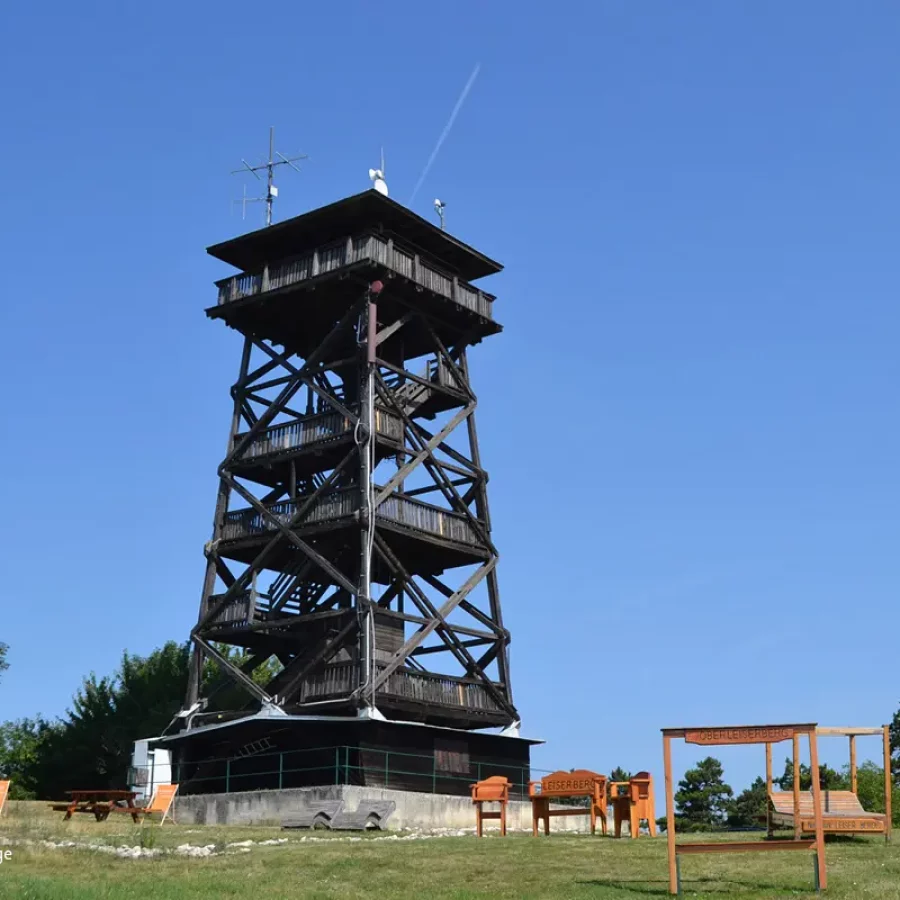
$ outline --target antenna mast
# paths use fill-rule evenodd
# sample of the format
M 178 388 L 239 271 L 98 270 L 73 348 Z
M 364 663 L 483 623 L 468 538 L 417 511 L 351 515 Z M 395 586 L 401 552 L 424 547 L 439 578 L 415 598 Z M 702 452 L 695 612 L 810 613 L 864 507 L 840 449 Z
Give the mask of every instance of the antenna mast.
M 246 160 L 242 159 L 242 168 L 233 171 L 232 174 L 239 174 L 249 170 L 257 179 L 260 179 L 259 171 L 265 170 L 267 174 L 267 194 L 263 197 L 243 198 L 243 205 L 245 211 L 247 202 L 266 202 L 266 226 L 272 225 L 272 217 L 273 201 L 278 195 L 278 191 L 273 182 L 274 170 L 276 166 L 287 165 L 299 173 L 301 169 L 293 163 L 308 158 L 305 154 L 289 158 L 274 149 L 274 126 L 270 126 L 269 145 L 269 153 L 268 160 L 255 166 L 251 166 Z

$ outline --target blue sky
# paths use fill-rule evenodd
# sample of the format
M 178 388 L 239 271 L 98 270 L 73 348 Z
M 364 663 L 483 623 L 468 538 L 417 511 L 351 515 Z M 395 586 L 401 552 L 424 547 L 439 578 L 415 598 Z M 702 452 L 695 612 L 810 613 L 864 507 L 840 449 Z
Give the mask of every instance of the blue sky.
M 392 196 L 405 203 L 474 65 L 478 77 L 413 207 L 426 216 L 436 195 L 446 201 L 448 228 L 507 266 L 490 284 L 505 332 L 472 352 L 483 457 L 489 469 L 504 615 L 511 632 L 514 689 L 527 734 L 548 739 L 534 757 L 537 767 L 661 769 L 660 726 L 818 720 L 826 724 L 880 724 L 900 703 L 894 660 L 897 623 L 898 312 L 900 11 L 893 2 L 605 2 L 566 5 L 355 3 L 255 8 L 240 4 L 12 4 L 2 58 L 3 289 L 0 310 L 6 427 L 0 448 L 6 501 L 0 532 L 4 569 L 0 637 L 11 645 L 11 668 L 0 687 L 0 715 L 62 714 L 83 673 L 112 671 L 124 647 L 139 654 L 187 634 L 195 618 L 239 344 L 236 335 L 202 315 L 227 267 L 205 256 L 204 246 L 261 223 L 256 207 L 245 224 L 230 209 L 243 184 L 229 173 L 243 157 L 261 157 L 273 123 L 281 151 L 309 153 L 303 174 L 280 177 L 279 219 L 365 189 L 383 143 Z M 762 751 L 723 751 L 727 779 L 740 787 L 762 770 Z M 825 759 L 840 764 L 845 747 L 828 742 Z M 680 769 L 700 756 L 694 748 L 675 754 Z

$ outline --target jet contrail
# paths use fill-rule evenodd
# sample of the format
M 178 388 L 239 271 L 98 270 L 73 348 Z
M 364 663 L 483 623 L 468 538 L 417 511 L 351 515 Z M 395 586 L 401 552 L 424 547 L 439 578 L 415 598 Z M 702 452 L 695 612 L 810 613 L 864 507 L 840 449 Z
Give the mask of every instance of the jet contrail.
M 480 62 L 474 68 L 458 99 L 444 128 L 418 180 L 410 197 L 409 204 L 411 205 L 416 196 L 452 127 L 455 120 L 464 102 L 476 79 L 480 69 Z

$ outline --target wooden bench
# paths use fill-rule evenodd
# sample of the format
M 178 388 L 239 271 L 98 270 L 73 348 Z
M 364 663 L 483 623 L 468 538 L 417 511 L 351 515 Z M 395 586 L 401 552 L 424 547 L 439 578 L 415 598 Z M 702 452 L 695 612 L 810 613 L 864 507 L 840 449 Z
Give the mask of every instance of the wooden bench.
M 550 818 L 556 816 L 590 815 L 590 832 L 595 835 L 597 818 L 600 817 L 602 833 L 607 834 L 607 776 L 587 770 L 574 770 L 569 772 L 563 771 L 554 772 L 538 781 L 529 782 L 529 794 L 532 804 L 533 836 L 538 837 L 538 823 L 543 820 L 545 836 L 550 834 Z M 551 802 L 554 800 L 588 798 L 588 807 L 576 807 L 551 809 Z
M 476 807 L 476 828 L 478 837 L 483 837 L 483 820 L 488 819 L 500 819 L 500 834 L 505 837 L 507 832 L 507 810 L 509 798 L 510 781 L 504 776 L 493 776 L 471 785 L 472 802 Z M 483 803 L 498 803 L 500 807 L 499 811 L 484 812 Z
M 886 833 L 886 815 L 868 812 L 862 807 L 856 794 L 851 791 L 822 791 L 822 825 L 824 833 L 841 834 L 859 834 Z M 770 819 L 773 827 L 794 828 L 794 813 L 793 792 L 773 792 L 769 793 Z M 799 811 L 800 831 L 807 834 L 815 831 L 813 799 L 809 792 L 804 791 L 800 795 Z

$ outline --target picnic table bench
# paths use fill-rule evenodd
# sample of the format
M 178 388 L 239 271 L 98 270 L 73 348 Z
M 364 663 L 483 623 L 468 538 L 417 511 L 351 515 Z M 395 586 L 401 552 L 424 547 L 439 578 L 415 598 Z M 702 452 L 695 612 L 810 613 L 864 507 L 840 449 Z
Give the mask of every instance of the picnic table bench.
M 134 804 L 134 799 L 137 795 L 135 791 L 99 789 L 100 790 L 75 790 L 66 792 L 71 798 L 70 803 L 60 804 L 51 804 L 52 810 L 65 812 L 64 820 L 69 820 L 74 813 L 86 813 L 93 814 L 97 821 L 103 821 L 113 812 L 130 814 L 135 824 L 139 822 L 143 810 Z
M 532 804 L 533 835 L 538 837 L 538 823 L 543 820 L 545 836 L 550 834 L 550 818 L 556 816 L 590 815 L 591 835 L 596 832 L 596 823 L 599 816 L 603 835 L 607 833 L 607 776 L 587 770 L 574 770 L 569 772 L 558 771 L 546 776 L 539 781 L 529 782 L 529 794 Z M 576 807 L 551 809 L 551 800 L 568 799 L 589 798 L 587 807 Z

